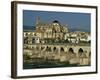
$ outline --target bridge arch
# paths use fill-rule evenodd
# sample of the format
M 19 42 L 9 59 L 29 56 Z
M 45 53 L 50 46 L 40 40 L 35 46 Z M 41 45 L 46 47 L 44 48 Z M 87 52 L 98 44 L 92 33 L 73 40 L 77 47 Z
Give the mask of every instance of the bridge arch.
M 60 52 L 64 52 L 64 48 L 62 46 L 60 49 Z
M 36 46 L 35 48 L 36 50 L 40 50 L 40 46 Z
M 57 47 L 53 47 L 53 52 L 57 52 L 58 50 L 58 48 Z
M 53 51 L 50 49 L 52 48 L 48 46 L 46 47 L 46 51 L 50 51 L 48 52 Z
M 69 48 L 68 53 L 74 54 L 74 52 L 73 48 Z
M 43 46 L 41 46 L 41 50 L 45 49 L 45 47 Z
M 32 46 L 32 50 L 35 50 L 35 48 L 36 47 Z
M 83 57 L 83 58 L 87 57 L 86 54 L 82 48 L 81 47 L 78 51 L 78 55 L 79 57 Z
M 89 57 L 91 57 L 91 50 L 89 53 Z
M 84 52 L 82 48 L 79 48 L 78 53 L 78 54 L 80 57 L 83 53 Z

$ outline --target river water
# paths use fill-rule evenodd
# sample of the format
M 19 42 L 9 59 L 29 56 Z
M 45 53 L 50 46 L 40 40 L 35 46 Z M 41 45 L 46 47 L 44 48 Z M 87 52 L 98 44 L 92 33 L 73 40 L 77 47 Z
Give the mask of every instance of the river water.
M 53 61 L 45 61 L 39 60 L 41 61 L 37 60 L 39 61 L 32 61 L 28 62 L 27 60 L 27 62 L 23 62 L 23 69 L 34 69 L 38 68 L 36 69 L 45 68 L 51 68 L 64 67 L 77 67 L 81 65 L 75 64 L 70 64 L 69 62 L 65 62 Z M 86 66 L 88 65 L 83 65 Z

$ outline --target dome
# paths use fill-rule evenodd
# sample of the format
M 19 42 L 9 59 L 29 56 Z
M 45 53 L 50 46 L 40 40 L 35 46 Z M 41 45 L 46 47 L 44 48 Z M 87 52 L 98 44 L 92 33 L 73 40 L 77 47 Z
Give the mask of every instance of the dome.
M 59 21 L 55 20 L 54 19 L 53 23 L 59 23 Z

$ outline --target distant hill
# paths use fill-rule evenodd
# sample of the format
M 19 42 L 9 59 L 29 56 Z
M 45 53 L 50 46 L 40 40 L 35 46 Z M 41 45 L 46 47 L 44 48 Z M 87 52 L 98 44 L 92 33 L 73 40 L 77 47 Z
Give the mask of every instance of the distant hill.
M 26 30 L 35 30 L 35 26 L 23 26 L 23 29 Z
M 91 31 L 87 29 L 82 29 L 70 28 L 69 31 L 71 32 L 78 31 L 89 32 Z

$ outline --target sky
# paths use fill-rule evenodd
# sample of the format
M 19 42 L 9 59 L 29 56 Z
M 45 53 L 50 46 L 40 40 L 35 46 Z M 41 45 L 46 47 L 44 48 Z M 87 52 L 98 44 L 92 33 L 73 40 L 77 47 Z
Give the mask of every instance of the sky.
M 35 27 L 36 21 L 36 17 L 40 17 L 40 21 L 44 22 L 51 23 L 55 20 L 59 21 L 61 25 L 68 25 L 69 30 L 80 30 L 88 32 L 90 32 L 91 25 L 90 20 L 91 22 L 91 14 L 89 13 L 82 13 L 68 12 L 59 12 L 45 11 L 41 11 L 27 10 L 23 10 L 23 28 L 26 29 L 33 29 L 34 25 Z

